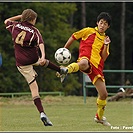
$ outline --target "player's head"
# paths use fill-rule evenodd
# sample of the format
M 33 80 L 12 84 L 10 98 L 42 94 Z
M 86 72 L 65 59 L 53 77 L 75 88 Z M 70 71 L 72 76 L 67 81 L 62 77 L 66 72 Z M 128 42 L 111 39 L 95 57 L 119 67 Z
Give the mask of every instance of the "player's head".
M 106 21 L 108 24 L 109 27 L 111 23 L 111 17 L 109 13 L 105 12 L 101 12 L 98 16 L 97 18 L 97 22 L 98 22 L 102 19 Z
M 23 11 L 22 14 L 21 20 L 22 22 L 26 21 L 31 22 L 35 20 L 36 20 L 37 16 L 37 13 L 31 9 L 27 9 Z
M 98 15 L 97 20 L 97 24 L 99 34 L 100 33 L 105 33 L 106 30 L 110 27 L 111 21 L 111 16 L 108 14 L 110 13 L 102 12 Z

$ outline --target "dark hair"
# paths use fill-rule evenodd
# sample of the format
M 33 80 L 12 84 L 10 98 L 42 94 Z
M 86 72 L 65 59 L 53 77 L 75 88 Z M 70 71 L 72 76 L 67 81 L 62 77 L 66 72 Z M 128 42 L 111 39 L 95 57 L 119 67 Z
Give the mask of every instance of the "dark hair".
M 97 21 L 98 23 L 101 19 L 105 19 L 103 20 L 107 21 L 108 25 L 110 25 L 112 20 L 112 19 L 109 13 L 105 12 L 101 12 L 98 16 L 97 19 Z
M 36 17 L 37 19 L 37 13 L 35 12 L 31 9 L 27 9 L 22 12 L 22 16 L 21 21 L 33 21 Z

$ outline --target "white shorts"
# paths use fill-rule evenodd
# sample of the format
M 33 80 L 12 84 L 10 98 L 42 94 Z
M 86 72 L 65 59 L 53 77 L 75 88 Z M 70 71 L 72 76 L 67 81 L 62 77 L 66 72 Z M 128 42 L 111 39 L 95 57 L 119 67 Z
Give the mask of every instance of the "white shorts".
M 36 72 L 33 68 L 33 65 L 27 65 L 25 66 L 17 66 L 17 68 L 19 71 L 25 78 L 28 83 L 29 84 L 31 84 L 34 80 L 35 82 L 35 78 L 38 76 Z

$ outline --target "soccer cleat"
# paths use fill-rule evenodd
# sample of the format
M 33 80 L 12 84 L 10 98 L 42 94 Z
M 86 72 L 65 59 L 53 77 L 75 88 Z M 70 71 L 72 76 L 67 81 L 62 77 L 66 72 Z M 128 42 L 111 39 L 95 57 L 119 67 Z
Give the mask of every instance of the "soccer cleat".
M 61 83 L 64 81 L 67 75 L 68 69 L 66 67 L 62 67 L 60 70 L 60 75 Z
M 44 125 L 47 126 L 53 126 L 52 122 L 50 121 L 46 115 L 47 114 L 41 113 L 41 119 Z
M 103 117 L 100 121 L 96 115 L 94 119 L 95 122 L 103 124 L 105 126 L 111 126 L 111 125 L 108 121 L 107 123 L 106 117 L 103 116 Z
M 61 81 L 61 83 L 64 81 L 67 75 L 68 69 L 65 67 L 61 67 L 60 70 L 60 74 L 58 71 L 56 74 L 57 77 L 60 77 Z

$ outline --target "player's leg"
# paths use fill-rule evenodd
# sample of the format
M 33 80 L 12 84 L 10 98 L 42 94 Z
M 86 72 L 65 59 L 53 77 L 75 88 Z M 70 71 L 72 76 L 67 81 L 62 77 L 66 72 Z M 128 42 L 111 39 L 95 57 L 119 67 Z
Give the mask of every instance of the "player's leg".
M 37 75 L 37 74 L 34 70 L 32 65 L 27 65 L 29 66 L 21 66 L 17 67 L 20 73 L 24 76 L 26 80 L 29 85 L 31 91 L 33 102 L 34 100 L 34 103 L 40 114 L 41 119 L 43 122 L 45 126 L 52 126 L 52 124 L 46 115 L 43 108 L 41 100 L 39 94 L 38 87 L 37 83 L 35 79 Z
M 84 59 L 80 60 L 79 62 L 75 63 L 76 62 L 69 64 L 66 68 L 68 69 L 68 73 L 78 72 L 76 71 L 81 70 L 85 70 L 89 67 L 88 64 L 88 60 Z
M 43 66 L 45 67 L 56 71 L 59 72 L 61 71 L 60 66 L 58 66 L 49 60 L 46 60 L 45 64 Z
M 72 63 L 67 66 L 68 72 L 69 73 L 77 72 L 79 70 L 84 71 L 88 69 L 89 68 L 89 64 L 87 59 L 83 58 L 76 63 Z
M 100 78 L 98 78 L 94 84 L 96 88 L 98 93 L 97 104 L 97 112 L 94 120 L 99 123 L 102 123 L 103 125 L 110 126 L 110 123 L 107 122 L 105 117 L 104 116 L 104 112 L 107 101 L 106 103 L 106 99 L 108 95 L 106 88 L 105 82 Z
M 74 62 L 72 63 L 66 67 L 62 66 L 61 67 L 61 72 L 57 72 L 56 75 L 58 77 L 60 77 L 61 81 L 61 83 L 64 81 L 68 73 L 77 72 L 79 70 L 79 66 L 78 63 Z
M 104 80 L 103 82 L 101 78 L 98 78 L 94 85 L 95 85 L 96 88 L 98 92 L 98 96 L 99 95 L 97 99 L 97 104 L 98 108 L 97 113 L 99 119 L 102 119 L 104 113 L 104 109 L 106 105 L 107 92 L 105 84 Z
M 80 59 L 77 63 L 75 62 L 74 62 L 70 64 L 66 67 L 62 67 L 62 69 L 66 70 L 67 68 L 67 72 L 68 74 L 76 72 L 80 70 L 81 71 L 89 71 L 89 66 L 90 68 L 89 63 L 89 61 L 85 58 Z M 63 82 L 67 74 L 65 74 L 57 73 L 57 77 L 58 75 L 63 77 L 60 79 L 62 79 L 61 82 Z
M 36 80 L 30 84 L 29 85 L 31 91 L 33 102 L 34 100 L 34 103 L 40 114 L 40 117 L 43 122 L 45 126 L 52 126 L 53 125 L 51 121 L 50 121 L 46 115 L 45 111 L 44 113 L 44 108 L 43 108 L 41 100 L 39 95 L 38 86 Z
M 40 66 L 43 66 L 52 70 L 56 70 L 55 71 L 60 73 L 61 74 L 66 74 L 68 70 L 61 67 L 55 64 L 49 60 L 46 59 L 44 63 L 45 64 Z M 40 63 L 39 64 L 39 59 L 38 62 L 37 62 L 33 65 L 37 65 L 37 67 Z
M 60 77 L 61 81 L 62 82 L 63 81 L 66 74 L 67 74 L 68 70 L 67 68 L 63 68 L 59 66 L 58 66 L 49 60 L 46 59 L 44 63 L 45 64 L 40 66 L 43 66 L 52 70 L 55 70 L 57 72 L 56 76 L 59 77 Z M 40 65 L 39 60 L 34 64 L 32 64 L 36 66 Z M 60 76 L 60 75 L 61 75 L 62 76 Z
M 29 85 L 31 91 L 32 97 L 33 100 L 36 107 L 40 113 L 44 112 L 44 111 L 40 98 L 38 90 L 38 86 L 36 80 L 33 80 L 35 81 L 30 84 Z

